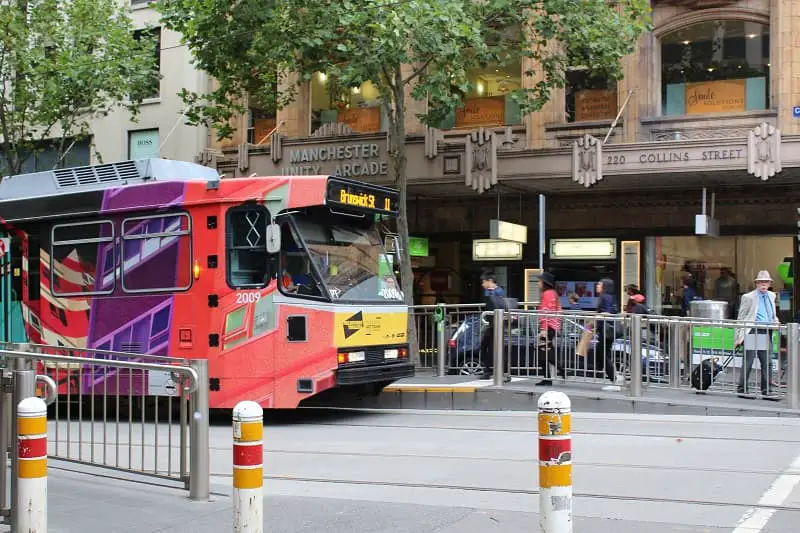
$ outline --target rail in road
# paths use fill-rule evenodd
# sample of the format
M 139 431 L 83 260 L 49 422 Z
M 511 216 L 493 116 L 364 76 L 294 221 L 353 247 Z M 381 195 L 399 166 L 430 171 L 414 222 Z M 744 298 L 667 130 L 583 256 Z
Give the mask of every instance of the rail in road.
M 303 409 L 289 413 L 267 413 L 264 431 L 265 529 L 277 531 L 481 533 L 493 531 L 508 533 L 536 531 L 538 518 L 537 429 L 534 413 L 517 412 L 416 411 L 328 409 Z M 800 421 L 789 419 L 601 414 L 577 413 L 573 417 L 575 531 L 582 533 L 618 532 L 795 533 L 800 515 Z M 213 501 L 207 504 L 191 503 L 177 490 L 170 497 L 136 487 L 124 495 L 117 479 L 112 488 L 103 488 L 94 477 L 92 486 L 78 479 L 59 480 L 59 467 L 74 471 L 78 466 L 53 464 L 51 497 L 57 500 L 66 488 L 113 494 L 113 519 L 122 532 L 127 519 L 133 529 L 144 507 L 158 517 L 148 531 L 192 531 L 196 533 L 231 530 L 230 500 L 232 464 L 230 420 L 221 419 L 211 427 L 210 442 Z M 96 499 L 92 515 L 71 514 L 71 531 L 101 532 L 95 524 L 99 506 Z M 81 476 L 72 472 L 60 471 L 63 476 Z M 120 497 L 130 504 L 119 506 Z

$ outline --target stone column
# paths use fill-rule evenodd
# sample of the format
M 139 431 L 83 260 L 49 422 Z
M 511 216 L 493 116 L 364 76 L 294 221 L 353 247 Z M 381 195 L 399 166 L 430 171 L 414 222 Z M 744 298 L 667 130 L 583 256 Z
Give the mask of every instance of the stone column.
M 641 133 L 640 118 L 642 114 L 642 106 L 646 104 L 652 82 L 652 77 L 648 76 L 647 60 L 649 51 L 649 36 L 644 36 L 640 39 L 636 51 L 622 59 L 623 78 L 617 82 L 617 111 L 621 110 L 627 98 L 629 89 L 633 91 L 627 106 L 620 117 L 622 125 L 618 124 L 609 140 L 614 139 L 616 143 L 633 143 L 639 141 Z
M 427 105 L 425 101 L 418 101 L 413 98 L 411 94 L 416 82 L 414 81 L 404 87 L 406 109 L 405 120 L 406 135 L 424 134 L 425 130 L 423 125 L 416 116 L 419 114 L 424 114 L 427 110 Z M 411 65 L 403 65 L 401 68 L 402 76 L 405 79 L 412 74 L 413 70 Z
M 792 117 L 792 107 L 800 104 L 800 30 L 800 0 L 771 0 L 770 27 L 772 43 L 770 68 L 772 92 L 774 100 L 771 107 L 777 107 L 779 112 L 778 119 L 778 126 L 783 135 L 800 133 L 800 120 Z
M 277 116 L 277 124 L 283 123 L 277 131 L 289 137 L 307 137 L 310 133 L 310 107 L 311 107 L 309 82 L 304 82 L 301 86 L 296 88 L 296 95 L 292 103 L 278 111 Z M 292 84 L 297 84 L 298 78 L 297 74 L 291 74 L 281 83 L 281 89 Z
M 565 90 L 556 88 L 551 91 L 550 100 L 538 111 L 524 116 L 524 122 L 526 127 L 528 148 L 546 148 L 557 145 L 548 141 L 546 131 L 546 125 L 550 123 L 561 123 L 565 121 L 564 105 Z M 529 58 L 523 58 L 522 69 L 522 84 L 524 88 L 533 88 L 543 77 L 537 65 Z M 535 74 L 529 77 L 524 74 L 528 70 L 533 70 Z M 559 116 L 558 110 L 562 111 Z

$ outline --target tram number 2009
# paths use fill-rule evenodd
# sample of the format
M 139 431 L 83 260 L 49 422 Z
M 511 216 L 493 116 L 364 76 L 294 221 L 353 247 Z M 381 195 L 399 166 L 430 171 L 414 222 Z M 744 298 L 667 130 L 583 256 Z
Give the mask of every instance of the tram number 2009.
M 238 304 L 247 303 L 251 303 L 259 301 L 261 297 L 261 294 L 257 292 L 237 292 L 236 295 L 236 303 Z

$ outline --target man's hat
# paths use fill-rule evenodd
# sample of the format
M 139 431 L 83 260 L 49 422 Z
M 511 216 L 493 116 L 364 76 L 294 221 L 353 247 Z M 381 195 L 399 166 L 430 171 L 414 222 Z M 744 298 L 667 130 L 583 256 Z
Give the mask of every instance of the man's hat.
M 767 281 L 771 282 L 774 281 L 768 271 L 764 270 L 763 270 L 759 272 L 754 281 L 758 282 L 759 281 Z

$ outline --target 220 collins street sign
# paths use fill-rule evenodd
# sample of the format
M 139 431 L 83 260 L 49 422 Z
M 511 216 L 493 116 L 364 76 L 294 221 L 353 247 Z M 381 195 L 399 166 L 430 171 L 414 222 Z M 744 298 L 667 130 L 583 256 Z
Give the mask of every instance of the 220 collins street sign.
M 399 210 L 399 195 L 397 191 L 385 187 L 375 186 L 333 178 L 329 178 L 326 201 L 330 205 L 340 205 L 348 208 L 388 214 L 397 214 Z

